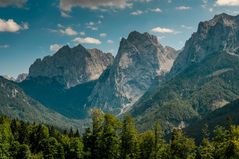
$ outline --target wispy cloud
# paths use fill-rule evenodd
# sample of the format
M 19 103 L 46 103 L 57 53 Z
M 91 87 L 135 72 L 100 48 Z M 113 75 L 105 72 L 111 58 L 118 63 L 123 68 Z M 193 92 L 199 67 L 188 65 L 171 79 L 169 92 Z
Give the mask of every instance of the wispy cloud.
M 109 44 L 113 44 L 115 42 L 112 40 L 107 40 L 108 45 Z
M 60 6 L 61 10 L 66 11 L 72 11 L 70 10 L 74 7 L 79 7 L 93 9 L 110 8 L 115 8 L 124 9 L 124 8 L 132 6 L 132 2 L 131 4 L 128 0 L 60 0 Z
M 20 8 L 24 6 L 27 1 L 28 0 L 0 0 L 0 7 L 4 7 L 13 6 Z
M 155 9 L 150 9 L 151 12 L 155 12 L 160 13 L 163 11 L 159 8 L 153 8 Z
M 89 22 L 85 24 L 87 29 L 92 29 L 90 30 L 97 31 L 98 30 L 98 26 L 97 28 L 96 23 L 92 22 Z
M 0 19 L 0 32 L 18 32 L 20 30 L 25 30 L 29 29 L 28 23 L 24 23 L 20 24 L 16 23 L 13 19 L 3 20 L 5 19 Z
M 5 44 L 4 45 L 0 45 L 0 49 L 5 49 L 11 47 L 9 45 Z
M 100 36 L 101 37 L 103 38 L 107 36 L 107 33 L 101 33 Z
M 101 44 L 101 41 L 95 38 L 89 37 L 83 38 L 77 37 L 79 38 L 76 38 L 72 41 L 78 44 L 94 44 L 98 45 Z
M 220 6 L 239 6 L 239 0 L 216 0 L 216 4 Z
M 192 8 L 188 6 L 178 6 L 177 5 L 176 10 L 190 10 Z
M 63 11 L 61 11 L 61 16 L 65 18 L 70 18 L 71 16 L 71 15 Z
M 51 44 L 53 45 L 50 45 L 49 49 L 51 50 L 49 51 L 56 52 L 62 47 L 62 45 L 56 44 Z
M 190 30 L 194 28 L 192 26 L 182 25 L 181 26 L 182 28 Z
M 79 34 L 82 36 L 86 35 L 85 34 L 85 32 L 80 32 Z
M 141 10 L 137 10 L 135 11 L 130 13 L 130 14 L 135 16 L 140 15 L 144 13 L 145 12 Z
M 77 32 L 70 27 L 66 27 L 68 28 L 58 30 L 60 31 L 60 33 L 70 36 L 74 36 L 78 34 Z
M 151 31 L 155 33 L 176 33 L 176 31 L 172 29 L 168 28 L 156 27 L 157 28 L 153 28 Z

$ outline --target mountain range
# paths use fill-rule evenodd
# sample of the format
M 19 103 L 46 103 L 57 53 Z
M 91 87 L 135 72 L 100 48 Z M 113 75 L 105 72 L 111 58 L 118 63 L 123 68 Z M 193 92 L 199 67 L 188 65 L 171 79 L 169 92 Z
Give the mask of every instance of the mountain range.
M 17 98 L 19 102 L 24 102 L 24 99 L 35 101 L 36 105 L 47 112 L 51 110 L 55 112 L 56 123 L 58 123 L 58 115 L 66 122 L 75 123 L 75 119 L 81 119 L 82 122 L 90 116 L 91 109 L 98 108 L 106 112 L 112 113 L 121 116 L 128 113 L 133 115 L 140 130 L 145 130 L 152 127 L 153 123 L 160 120 L 163 129 L 169 131 L 175 128 L 183 128 L 190 127 L 196 123 L 200 123 L 210 115 L 218 119 L 223 113 L 216 112 L 227 108 L 227 104 L 237 100 L 239 96 L 239 74 L 237 70 L 239 69 L 239 16 L 233 16 L 224 14 L 217 15 L 211 20 L 199 23 L 198 29 L 185 44 L 182 50 L 178 51 L 168 46 L 164 46 L 160 44 L 156 36 L 146 33 L 142 33 L 135 31 L 131 32 L 127 38 L 122 38 L 117 55 L 114 57 L 109 53 L 105 53 L 97 49 L 86 49 L 81 45 L 71 48 L 68 46 L 64 46 L 52 56 L 47 56 L 42 59 L 38 59 L 30 66 L 28 75 L 22 75 L 18 83 L 12 82 L 2 79 L 5 82 L 9 83 L 18 89 L 25 98 Z M 7 90 L 2 89 L 4 96 L 1 98 L 7 103 L 10 99 Z M 21 119 L 21 115 L 11 114 L 5 112 L 13 112 L 8 110 L 1 113 L 17 118 Z M 22 118 L 29 120 L 35 120 L 29 116 L 30 112 L 26 112 Z M 32 109 L 37 108 L 34 104 L 22 104 L 22 108 L 26 105 Z M 9 108 L 8 104 L 1 103 L 2 109 Z M 238 111 L 235 107 L 231 107 L 230 111 Z M 17 109 L 19 113 L 24 109 L 28 110 L 27 106 L 26 108 Z M 47 119 L 41 121 L 51 124 Z M 10 107 L 12 110 L 19 104 Z M 44 117 L 49 117 L 47 113 Z

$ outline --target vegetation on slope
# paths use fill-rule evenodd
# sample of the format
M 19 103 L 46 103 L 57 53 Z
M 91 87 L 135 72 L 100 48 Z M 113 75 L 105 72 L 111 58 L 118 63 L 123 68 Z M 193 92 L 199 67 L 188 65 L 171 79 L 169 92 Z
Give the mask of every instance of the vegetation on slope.
M 112 115 L 108 114 L 104 114 L 99 110 L 92 110 L 92 127 L 87 129 L 84 134 L 80 135 L 77 130 L 75 133 L 73 130 L 61 132 L 53 127 L 41 124 L 31 124 L 16 120 L 11 120 L 6 117 L 0 117 L 0 158 L 35 159 L 104 159 L 189 159 L 237 159 L 239 156 L 239 126 L 233 126 L 228 124 L 226 128 L 221 127 L 216 129 L 213 137 L 209 138 L 208 130 L 204 129 L 203 138 L 200 145 L 197 146 L 192 138 L 188 138 L 181 130 L 174 129 L 171 136 L 170 142 L 167 143 L 164 139 L 163 131 L 157 122 L 152 130 L 148 130 L 142 133 L 138 133 L 132 117 L 125 115 L 122 122 Z
M 6 115 L 11 117 L 15 119 L 19 119 L 24 121 L 42 123 L 46 123 L 50 125 L 53 125 L 60 128 L 66 129 L 72 127 L 77 128 L 81 128 L 82 125 L 81 125 L 80 121 L 71 120 L 61 115 L 60 114 L 48 109 L 41 104 L 25 94 L 22 89 L 13 82 L 0 77 L 0 114 Z
M 67 89 L 53 78 L 41 77 L 38 77 L 34 78 L 28 79 L 19 84 L 20 86 L 28 95 L 37 100 L 47 107 L 60 113 L 69 118 L 80 119 L 85 119 L 88 115 L 88 111 L 84 106 L 87 101 L 87 99 L 96 83 L 96 81 L 92 81 L 78 85 L 72 88 Z
M 239 71 L 238 73 L 239 65 L 239 58 L 224 52 L 212 54 L 199 64 L 195 64 L 191 66 L 183 72 L 167 82 L 163 83 L 160 87 L 151 92 L 147 92 L 134 106 L 133 110 L 131 111 L 132 115 L 136 117 L 138 125 L 141 130 L 147 129 L 153 123 L 159 119 L 161 122 L 164 129 L 172 128 L 179 126 L 182 122 L 186 125 L 190 123 L 196 119 L 200 118 L 234 100 L 239 97 Z

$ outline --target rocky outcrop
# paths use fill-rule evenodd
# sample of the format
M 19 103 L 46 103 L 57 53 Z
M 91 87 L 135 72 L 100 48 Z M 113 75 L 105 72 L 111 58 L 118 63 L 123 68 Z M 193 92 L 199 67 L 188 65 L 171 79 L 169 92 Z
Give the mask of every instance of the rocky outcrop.
M 181 72 L 191 65 L 195 63 L 200 63 L 206 57 L 211 54 L 214 54 L 219 52 L 224 51 L 232 55 L 239 56 L 239 16 L 231 16 L 224 13 L 223 14 L 217 15 L 211 20 L 203 22 L 200 22 L 198 28 L 197 32 L 192 34 L 191 38 L 187 41 L 184 48 L 175 61 L 172 69 L 170 74 L 173 76 Z
M 27 78 L 28 74 L 26 73 L 22 73 L 20 74 L 19 74 L 15 81 L 15 82 L 19 83 L 23 81 Z
M 88 106 L 93 106 L 100 107 L 101 109 L 115 113 L 120 113 L 127 111 L 134 102 L 135 102 L 147 91 L 159 77 L 162 76 L 170 70 L 177 53 L 175 50 L 169 47 L 164 47 L 158 42 L 157 37 L 146 33 L 141 34 L 141 33 L 135 31 L 130 33 L 127 39 L 124 38 L 121 40 L 119 50 L 117 55 L 112 66 L 106 71 L 104 73 L 95 87 L 92 94 L 89 98 Z
M 48 56 L 42 59 L 38 59 L 30 66 L 28 78 L 41 77 L 55 78 L 58 82 L 64 85 L 68 88 L 83 83 L 93 80 L 98 79 L 99 77 L 106 68 L 113 63 L 113 56 L 109 53 L 104 53 L 100 50 L 94 49 L 87 50 L 81 44 L 71 49 L 68 45 L 63 47 L 52 56 Z

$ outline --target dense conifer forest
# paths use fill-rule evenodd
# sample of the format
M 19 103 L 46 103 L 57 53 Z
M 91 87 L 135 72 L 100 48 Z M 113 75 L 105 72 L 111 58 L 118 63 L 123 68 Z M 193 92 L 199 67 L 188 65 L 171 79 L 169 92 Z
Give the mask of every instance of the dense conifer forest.
M 10 158 L 15 159 L 90 159 L 215 159 L 235 159 L 239 158 L 239 126 L 232 125 L 228 119 L 226 127 L 217 127 L 214 131 L 213 135 L 209 134 L 207 126 L 202 130 L 203 138 L 199 145 L 195 143 L 195 139 L 187 137 L 182 130 L 176 129 L 171 133 L 169 141 L 166 141 L 159 123 L 155 124 L 153 129 L 140 133 L 137 130 L 132 117 L 127 115 L 121 121 L 114 116 L 109 114 L 104 114 L 99 110 L 92 110 L 92 128 L 87 128 L 83 134 L 73 130 L 66 131 L 57 129 L 51 126 L 42 124 L 28 123 L 3 116 L 0 119 L 0 158 L 6 159 Z

